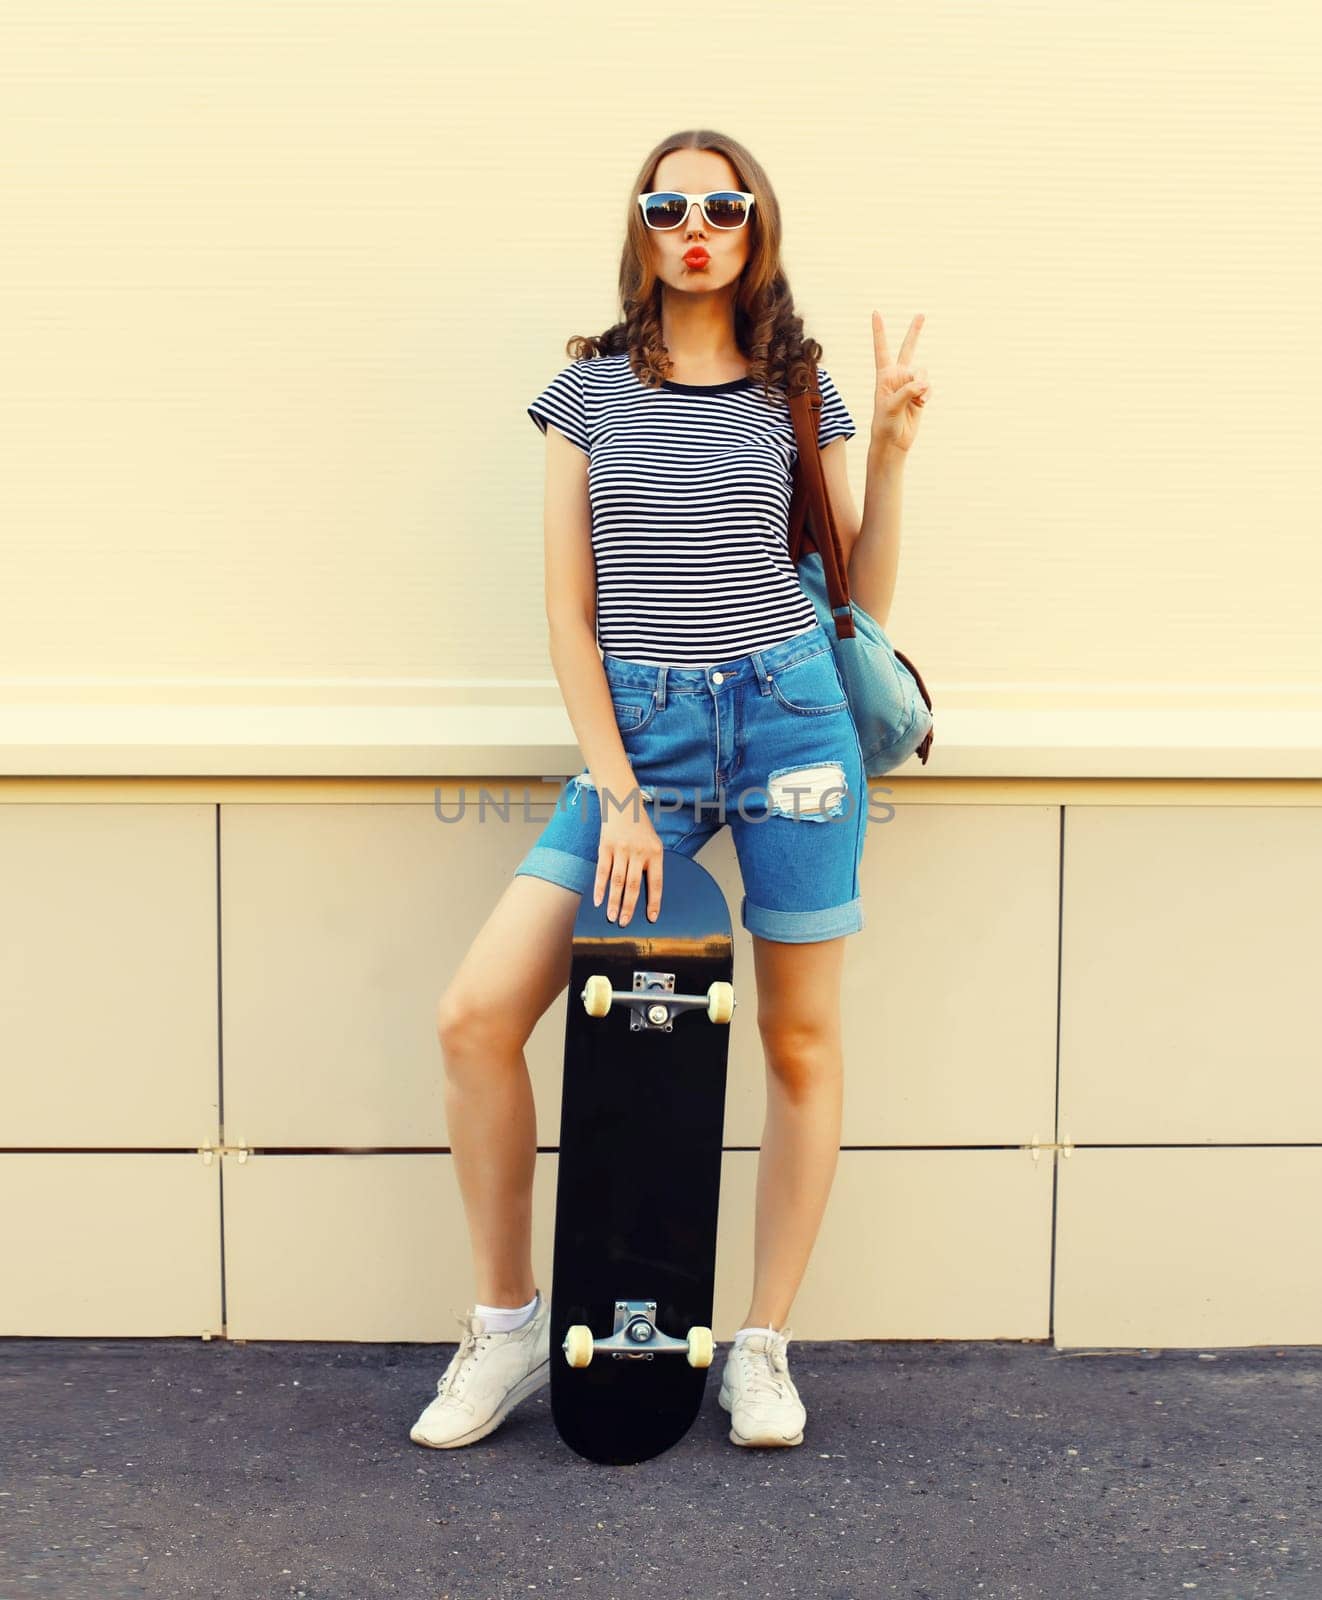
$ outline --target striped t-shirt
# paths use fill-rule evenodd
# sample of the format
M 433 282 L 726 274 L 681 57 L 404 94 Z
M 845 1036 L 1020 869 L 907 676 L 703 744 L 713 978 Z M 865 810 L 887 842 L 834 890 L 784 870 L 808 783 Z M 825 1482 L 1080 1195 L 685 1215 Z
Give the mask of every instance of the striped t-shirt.
M 659 391 L 640 382 L 623 353 L 576 361 L 561 370 L 527 409 L 542 433 L 551 422 L 588 456 L 588 481 L 597 587 L 597 643 L 604 652 L 651 665 L 703 667 L 779 643 L 816 626 L 817 616 L 788 555 L 788 517 L 797 445 L 787 400 L 779 390 L 768 400 L 750 376 L 715 385 L 689 385 L 667 380 Z M 826 369 L 820 366 L 819 445 L 855 434 L 854 424 Z

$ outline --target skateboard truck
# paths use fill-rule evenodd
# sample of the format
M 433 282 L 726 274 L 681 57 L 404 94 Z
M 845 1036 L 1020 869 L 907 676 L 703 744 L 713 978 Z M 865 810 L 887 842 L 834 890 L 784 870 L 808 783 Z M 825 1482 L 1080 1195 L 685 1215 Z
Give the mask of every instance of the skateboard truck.
M 631 1009 L 630 1030 L 672 1031 L 674 1016 L 685 1010 L 703 1008 L 714 1023 L 730 1023 L 736 1003 L 732 983 L 720 981 L 713 982 L 705 995 L 674 993 L 675 975 L 669 972 L 636 970 L 633 976 L 633 991 L 613 989 L 609 976 L 597 974 L 588 976 L 581 994 L 586 1011 L 593 1017 L 606 1017 L 613 1003 L 622 1003 Z
M 705 1327 L 691 1328 L 686 1340 L 664 1334 L 656 1325 L 657 1302 L 653 1300 L 616 1300 L 613 1332 L 609 1338 L 594 1338 L 590 1327 L 582 1324 L 570 1325 L 562 1345 L 569 1366 L 586 1367 L 596 1352 L 608 1352 L 613 1359 L 650 1360 L 657 1354 L 684 1353 L 692 1367 L 710 1366 L 714 1348 L 711 1330 Z

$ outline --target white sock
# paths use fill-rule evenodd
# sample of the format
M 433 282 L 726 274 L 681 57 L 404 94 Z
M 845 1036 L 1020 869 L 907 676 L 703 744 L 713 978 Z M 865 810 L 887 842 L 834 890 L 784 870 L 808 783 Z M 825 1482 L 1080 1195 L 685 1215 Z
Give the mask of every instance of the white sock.
M 486 1332 L 508 1332 L 525 1325 L 531 1320 L 539 1306 L 540 1292 L 535 1290 L 533 1298 L 524 1307 L 512 1308 L 495 1307 L 478 1303 L 475 1307 L 476 1314 L 483 1318 Z
M 767 1327 L 759 1327 L 751 1326 L 739 1329 L 733 1338 L 736 1343 L 748 1335 L 757 1333 L 774 1335 L 783 1331 Z

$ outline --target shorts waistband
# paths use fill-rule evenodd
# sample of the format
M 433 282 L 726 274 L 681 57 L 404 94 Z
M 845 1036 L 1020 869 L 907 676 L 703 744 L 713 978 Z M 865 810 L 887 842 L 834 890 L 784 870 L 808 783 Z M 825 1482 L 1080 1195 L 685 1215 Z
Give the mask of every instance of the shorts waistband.
M 717 692 L 726 687 L 756 684 L 762 693 L 769 693 L 768 676 L 830 649 L 830 640 L 819 622 L 812 628 L 765 649 L 703 667 L 676 667 L 635 662 L 603 651 L 602 662 L 608 681 L 614 686 L 656 692 L 659 705 L 664 706 L 667 694 Z

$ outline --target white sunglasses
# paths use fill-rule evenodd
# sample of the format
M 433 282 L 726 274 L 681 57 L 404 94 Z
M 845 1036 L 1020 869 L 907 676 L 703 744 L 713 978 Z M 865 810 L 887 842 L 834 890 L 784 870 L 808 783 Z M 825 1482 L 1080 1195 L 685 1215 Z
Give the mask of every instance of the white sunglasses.
M 655 231 L 667 231 L 681 226 L 687 219 L 693 204 L 700 204 L 704 216 L 711 227 L 724 230 L 737 229 L 745 225 L 755 200 L 754 194 L 738 191 L 722 190 L 700 195 L 669 191 L 659 191 L 641 194 L 638 199 L 646 225 Z

